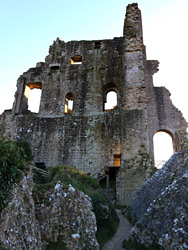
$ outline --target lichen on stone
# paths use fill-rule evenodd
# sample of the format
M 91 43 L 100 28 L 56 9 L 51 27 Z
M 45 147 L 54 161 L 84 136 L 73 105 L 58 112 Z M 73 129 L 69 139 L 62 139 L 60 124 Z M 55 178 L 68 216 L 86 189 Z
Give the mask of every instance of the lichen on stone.
M 0 225 L 0 236 L 1 248 L 4 248 L 8 250 L 36 249 L 40 250 L 45 249 L 55 249 L 54 246 L 62 246 L 62 249 L 100 249 L 95 234 L 97 229 L 95 216 L 92 210 L 92 204 L 91 199 L 82 192 L 74 189 L 70 184 L 68 187 L 63 187 L 63 184 L 59 181 L 45 193 L 43 195 L 45 196 L 41 203 L 39 199 L 36 204 L 32 197 L 33 185 L 33 181 L 32 172 L 26 174 L 19 183 L 14 185 L 11 200 L 1 214 L 2 223 Z

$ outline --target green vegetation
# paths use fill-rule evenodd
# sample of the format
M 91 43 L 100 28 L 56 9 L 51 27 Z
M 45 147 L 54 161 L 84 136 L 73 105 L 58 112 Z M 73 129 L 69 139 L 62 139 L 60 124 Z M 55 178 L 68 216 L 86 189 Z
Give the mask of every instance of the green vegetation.
M 20 149 L 21 147 L 21 156 L 28 162 L 33 160 L 33 157 L 31 149 L 29 143 L 25 141 L 19 140 L 21 141 L 17 141 L 16 144 Z
M 119 222 L 117 215 L 114 209 L 106 197 L 101 193 L 99 185 L 97 181 L 86 174 L 77 170 L 76 168 L 68 166 L 57 166 L 49 169 L 49 174 L 47 178 L 41 176 L 40 172 L 34 170 L 34 185 L 33 196 L 37 202 L 45 202 L 44 195 L 51 188 L 58 182 L 56 181 L 61 181 L 64 186 L 71 184 L 75 188 L 82 191 L 86 194 L 91 197 L 93 204 L 93 210 L 96 216 L 98 230 L 96 236 L 98 241 L 100 245 L 100 249 L 102 249 L 103 245 L 113 236 L 117 229 Z M 32 156 L 30 148 L 28 143 L 23 141 L 15 142 L 11 140 L 7 139 L 2 139 L 0 142 L 0 213 L 6 205 L 10 197 L 12 189 L 13 184 L 19 181 L 23 175 L 23 171 L 26 171 L 27 162 L 32 160 Z M 49 250 L 51 246 L 53 249 L 53 244 L 49 244 Z
M 136 221 L 137 223 L 137 218 L 136 217 L 132 215 L 132 211 L 130 206 L 123 206 L 121 209 L 121 213 L 129 220 L 132 225 L 135 225 Z
M 91 199 L 92 197 L 93 206 L 93 210 L 96 216 L 97 223 L 97 227 L 98 229 L 96 235 L 98 242 L 100 245 L 100 249 L 102 249 L 103 245 L 109 240 L 111 239 L 116 232 L 119 224 L 119 219 L 117 216 L 116 212 L 109 201 L 98 191 L 94 192 L 96 193 L 90 194 Z
M 140 244 L 138 243 L 134 240 L 124 240 L 123 243 L 123 248 L 127 249 L 128 250 L 159 250 L 159 246 L 158 245 L 154 243 L 149 245 L 150 246 L 145 246 L 144 244 Z
M 113 236 L 117 229 L 119 222 L 119 220 L 115 211 L 111 204 L 105 196 L 101 193 L 99 185 L 97 181 L 93 178 L 71 166 L 57 166 L 49 169 L 49 176 L 45 184 L 43 179 L 41 182 L 41 179 L 36 176 L 41 174 L 36 172 L 35 171 L 34 176 L 35 183 L 33 195 L 38 202 L 45 202 L 44 197 L 44 193 L 46 192 L 58 182 L 56 181 L 61 181 L 64 186 L 71 184 L 74 188 L 84 192 L 86 194 L 91 197 L 93 205 L 93 212 L 95 213 L 97 222 L 97 228 L 98 228 L 96 236 L 98 241 L 100 245 L 100 249 L 102 249 L 102 246 Z
M 49 242 L 45 249 L 46 250 L 66 250 L 67 248 L 67 246 L 61 241 L 62 240 L 58 238 L 56 242 Z
M 0 214 L 2 210 L 5 207 L 12 190 L 12 185 L 16 182 L 21 178 L 22 174 L 26 167 L 27 157 L 26 153 L 23 147 L 22 146 L 18 146 L 17 143 L 11 140 L 7 139 L 1 139 L 0 142 Z

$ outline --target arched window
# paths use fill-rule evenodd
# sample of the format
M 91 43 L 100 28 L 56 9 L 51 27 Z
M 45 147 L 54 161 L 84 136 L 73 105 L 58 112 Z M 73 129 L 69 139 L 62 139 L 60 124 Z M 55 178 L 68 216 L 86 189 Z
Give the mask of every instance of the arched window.
M 109 111 L 113 109 L 117 108 L 117 94 L 115 90 L 113 89 L 109 90 L 104 93 L 104 111 Z
M 68 93 L 66 96 L 65 101 L 65 108 L 64 112 L 70 114 L 72 114 L 73 108 L 73 94 L 72 93 Z
M 27 101 L 28 109 L 29 110 L 32 112 L 34 112 L 38 113 L 40 105 L 41 96 L 42 90 L 42 83 L 40 82 L 32 82 L 34 83 L 29 83 L 26 85 L 24 95 Z
M 157 168 L 161 168 L 167 160 L 171 157 L 174 152 L 173 148 L 174 142 L 173 135 L 169 131 L 165 131 L 165 130 L 163 131 L 159 131 L 155 133 L 153 138 L 154 146 L 154 151 L 155 167 Z

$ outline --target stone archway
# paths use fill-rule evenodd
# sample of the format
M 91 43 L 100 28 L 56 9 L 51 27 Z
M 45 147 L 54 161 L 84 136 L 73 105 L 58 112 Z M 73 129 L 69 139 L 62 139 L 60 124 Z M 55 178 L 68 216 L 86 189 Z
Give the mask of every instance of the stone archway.
M 118 90 L 115 84 L 111 83 L 112 84 L 108 84 L 104 86 L 103 93 L 103 110 L 105 111 L 109 111 L 115 109 L 119 106 L 119 95 Z
M 158 130 L 153 136 L 154 155 L 154 160 L 156 169 L 157 168 L 161 168 L 164 164 L 171 156 L 176 151 L 175 148 L 175 140 L 174 136 L 170 131 L 166 130 Z

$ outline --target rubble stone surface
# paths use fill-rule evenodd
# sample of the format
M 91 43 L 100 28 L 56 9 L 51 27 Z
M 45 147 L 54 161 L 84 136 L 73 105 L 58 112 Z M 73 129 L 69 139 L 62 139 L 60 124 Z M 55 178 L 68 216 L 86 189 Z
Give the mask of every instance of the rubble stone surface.
M 131 232 L 131 238 L 136 239 L 138 243 L 143 243 L 147 245 L 155 242 L 164 249 L 188 249 L 188 226 L 187 222 L 188 218 L 188 198 L 187 194 L 188 190 L 188 147 L 182 151 L 176 154 L 153 176 L 146 183 L 139 191 L 131 204 L 134 212 L 137 215 L 138 221 Z
M 99 249 L 99 246 L 95 236 L 97 228 L 95 215 L 92 211 L 92 203 L 90 198 L 83 193 L 74 189 L 71 185 L 67 188 L 64 188 L 62 184 L 59 182 L 45 194 L 45 198 L 43 203 L 35 203 L 32 194 L 33 187 L 32 174 L 30 173 L 22 179 L 19 183 L 14 185 L 11 200 L 1 214 L 0 235 L 0 247 L 10 250 L 36 249 L 40 250 L 45 249 L 50 246 L 53 249 L 60 245 L 64 249 L 80 249 L 78 250 L 87 249 Z

